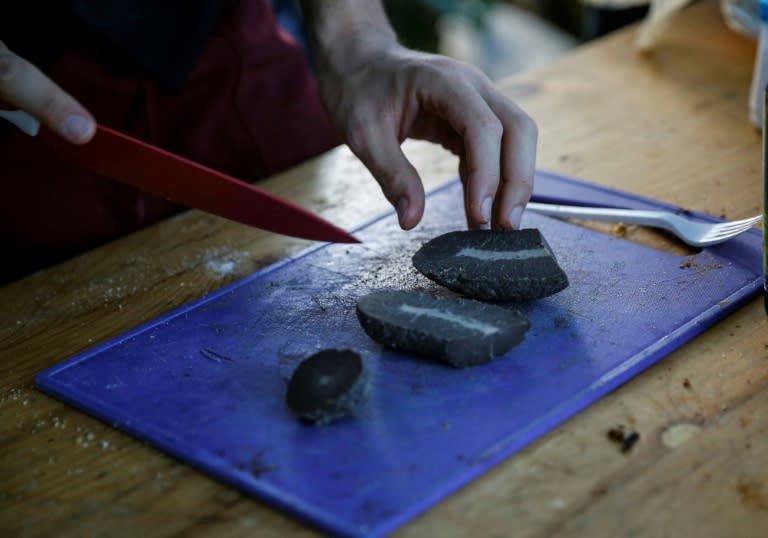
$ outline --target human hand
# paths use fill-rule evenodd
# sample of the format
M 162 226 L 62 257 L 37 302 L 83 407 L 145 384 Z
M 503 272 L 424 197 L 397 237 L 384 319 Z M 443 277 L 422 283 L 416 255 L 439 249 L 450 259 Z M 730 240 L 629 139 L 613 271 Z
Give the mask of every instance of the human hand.
M 44 125 L 65 139 L 76 144 L 83 144 L 89 141 L 95 133 L 96 123 L 90 113 L 71 96 L 64 91 L 35 66 L 12 52 L 0 40 L 0 99 L 32 115 Z
M 459 173 L 464 187 L 467 223 L 470 228 L 519 228 L 524 207 L 532 194 L 537 140 L 537 126 L 520 108 L 507 98 L 477 69 L 445 57 L 415 52 L 402 47 L 386 34 L 373 33 L 342 46 L 344 57 L 318 63 L 318 78 L 321 94 L 333 121 L 351 149 L 369 169 L 396 210 L 401 228 L 409 229 L 418 224 L 424 212 L 424 189 L 417 172 L 401 151 L 400 145 L 407 137 L 428 140 L 439 144 L 460 157 Z

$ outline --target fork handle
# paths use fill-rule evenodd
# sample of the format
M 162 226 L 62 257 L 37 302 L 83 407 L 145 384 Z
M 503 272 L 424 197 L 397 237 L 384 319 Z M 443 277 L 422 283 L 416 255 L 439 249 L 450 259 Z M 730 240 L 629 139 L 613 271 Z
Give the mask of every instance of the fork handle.
M 572 206 L 528 202 L 526 208 L 536 213 L 550 216 L 568 218 L 581 218 L 593 220 L 620 222 L 628 224 L 636 224 L 657 227 L 661 225 L 657 212 L 641 210 Z

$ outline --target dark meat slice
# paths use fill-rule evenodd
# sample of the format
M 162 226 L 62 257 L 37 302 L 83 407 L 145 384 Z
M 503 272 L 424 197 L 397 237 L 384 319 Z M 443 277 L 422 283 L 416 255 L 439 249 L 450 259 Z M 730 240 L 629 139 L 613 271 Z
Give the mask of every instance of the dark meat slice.
M 361 298 L 357 304 L 357 314 L 362 327 L 370 337 L 381 344 L 444 361 L 456 367 L 465 367 L 481 364 L 505 353 L 522 340 L 530 325 L 529 321 L 515 309 L 498 306 L 460 297 L 436 297 L 416 292 L 394 290 L 374 292 Z
M 354 412 L 367 400 L 368 392 L 367 372 L 360 356 L 353 351 L 332 349 L 321 351 L 303 360 L 293 373 L 288 384 L 286 398 L 287 407 L 299 418 L 317 424 L 324 424 L 344 417 Z
M 466 296 L 484 300 L 521 302 L 533 300 L 548 296 L 565 289 L 569 284 L 567 276 L 560 266 L 545 239 L 537 229 L 516 230 L 474 230 L 451 232 L 437 237 L 424 244 L 413 256 L 413 263 L 417 270 L 435 282 Z

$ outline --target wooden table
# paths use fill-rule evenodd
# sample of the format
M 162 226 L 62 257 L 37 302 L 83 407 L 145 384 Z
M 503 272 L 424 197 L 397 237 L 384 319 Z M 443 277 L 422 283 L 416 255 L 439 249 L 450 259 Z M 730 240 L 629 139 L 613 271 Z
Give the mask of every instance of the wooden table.
M 313 536 L 317 533 L 222 484 L 34 390 L 31 380 L 37 371 L 310 245 L 306 242 L 268 235 L 194 210 L 0 289 L 0 536 Z M 721 537 L 768 536 L 768 322 L 758 299 L 400 530 L 398 536 L 671 536 Z M 678 17 L 652 56 L 637 56 L 632 47 L 632 28 L 581 48 L 547 68 L 502 82 L 502 87 L 535 117 L 540 127 L 539 166 L 729 218 L 759 213 L 761 186 L 760 137 L 747 121 L 747 98 L 755 44 L 726 29 L 714 2 L 699 3 Z M 343 148 L 265 182 L 265 186 L 348 228 L 388 208 L 365 169 Z M 427 144 L 408 144 L 408 150 L 430 189 L 455 177 L 455 160 Z M 620 423 L 642 434 L 632 451 L 624 455 L 606 437 L 606 430 Z M 658 243 L 657 235 L 630 230 L 630 236 Z

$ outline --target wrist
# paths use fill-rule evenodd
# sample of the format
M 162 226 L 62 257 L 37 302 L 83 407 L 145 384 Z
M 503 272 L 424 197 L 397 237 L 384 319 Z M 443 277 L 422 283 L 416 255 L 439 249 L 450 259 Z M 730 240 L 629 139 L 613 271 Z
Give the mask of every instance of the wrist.
M 399 46 L 395 32 L 390 25 L 383 8 L 378 0 L 302 0 L 305 15 L 313 53 L 319 76 L 342 76 L 356 71 L 363 67 L 373 55 L 380 55 L 383 50 L 393 49 Z

